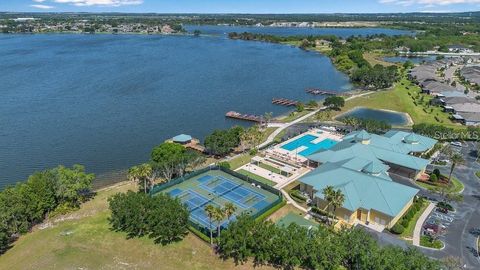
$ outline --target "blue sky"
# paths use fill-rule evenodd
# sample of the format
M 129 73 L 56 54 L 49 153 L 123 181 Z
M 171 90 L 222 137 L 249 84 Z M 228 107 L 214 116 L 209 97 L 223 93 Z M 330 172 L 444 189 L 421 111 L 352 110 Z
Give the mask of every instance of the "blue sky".
M 480 0 L 0 0 L 0 11 L 53 11 L 57 12 L 70 11 L 95 12 L 145 12 L 168 13 L 362 13 L 385 12 L 410 12 L 414 11 L 427 12 L 433 11 L 440 12 L 467 11 L 475 11 L 480 10 Z

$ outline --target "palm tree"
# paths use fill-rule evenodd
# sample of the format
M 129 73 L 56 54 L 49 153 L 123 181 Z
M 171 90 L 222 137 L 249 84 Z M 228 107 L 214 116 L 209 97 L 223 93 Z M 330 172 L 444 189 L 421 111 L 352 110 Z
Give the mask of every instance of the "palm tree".
M 215 215 L 215 211 L 216 211 L 214 206 L 210 204 L 206 206 L 204 210 L 205 210 L 206 213 L 208 218 L 209 218 L 209 222 L 210 238 L 210 244 L 213 245 L 213 236 L 212 225 L 212 221 Z
M 266 124 L 268 125 L 268 124 L 271 120 L 273 117 L 273 113 L 271 112 L 266 112 L 264 115 L 264 119 Z
M 220 236 L 221 227 L 221 223 L 225 217 L 225 214 L 222 208 L 218 207 L 216 208 L 214 208 L 214 213 L 213 218 L 217 224 L 217 238 L 221 237 Z
M 451 166 L 449 175 L 448 182 L 450 183 L 453 172 L 457 164 L 458 165 L 463 164 L 465 161 L 463 157 L 458 153 L 453 153 L 450 157 L 451 162 Z
M 145 195 L 147 192 L 147 186 L 149 190 L 152 183 L 152 180 L 153 170 L 150 164 L 147 163 L 136 166 L 134 166 L 128 170 L 128 179 L 137 183 L 137 184 L 141 182 L 143 183 L 143 187 Z
M 337 208 L 338 207 L 342 207 L 345 200 L 345 197 L 343 193 L 342 193 L 340 189 L 339 189 L 335 191 L 334 191 L 331 196 L 331 203 L 333 210 L 333 214 L 334 216 Z
M 327 186 L 327 187 L 323 189 L 322 194 L 323 192 L 324 199 L 327 203 L 327 204 L 324 210 L 326 210 L 329 216 L 330 216 L 330 207 L 332 203 L 333 199 L 333 193 L 335 192 L 333 187 L 331 186 Z M 329 220 L 329 217 L 327 217 L 327 220 Z
M 231 217 L 234 214 L 237 209 L 235 205 L 233 203 L 229 202 L 225 203 L 223 210 L 225 214 L 225 215 L 227 218 L 229 222 Z

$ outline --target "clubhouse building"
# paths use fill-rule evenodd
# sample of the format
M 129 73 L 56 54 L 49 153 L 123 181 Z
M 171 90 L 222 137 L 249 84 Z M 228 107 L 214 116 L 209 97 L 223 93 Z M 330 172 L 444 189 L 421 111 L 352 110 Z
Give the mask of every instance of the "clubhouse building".
M 329 149 L 323 149 L 306 157 L 315 169 L 299 179 L 301 191 L 307 193 L 315 204 L 321 209 L 326 209 L 327 203 L 324 199 L 323 191 L 327 186 L 331 186 L 336 190 L 341 190 L 345 197 L 344 205 L 337 209 L 335 215 L 342 222 L 351 225 L 360 223 L 375 226 L 380 230 L 392 227 L 409 208 L 419 190 L 415 188 L 395 182 L 394 179 L 413 180 L 424 175 L 429 160 L 418 157 L 424 153 L 430 151 L 437 142 L 436 140 L 413 133 L 392 130 L 383 135 L 371 134 L 363 130 L 349 133 L 338 143 Z

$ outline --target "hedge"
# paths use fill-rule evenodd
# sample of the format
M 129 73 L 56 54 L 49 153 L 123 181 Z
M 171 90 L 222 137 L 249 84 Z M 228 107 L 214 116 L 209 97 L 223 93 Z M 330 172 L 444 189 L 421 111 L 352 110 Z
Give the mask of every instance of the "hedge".
M 402 234 L 404 232 L 405 228 L 405 227 L 398 223 L 396 223 L 390 230 L 392 233 L 397 234 Z
M 302 195 L 298 190 L 291 190 L 289 193 L 289 194 L 295 201 L 303 203 L 307 201 L 307 198 Z

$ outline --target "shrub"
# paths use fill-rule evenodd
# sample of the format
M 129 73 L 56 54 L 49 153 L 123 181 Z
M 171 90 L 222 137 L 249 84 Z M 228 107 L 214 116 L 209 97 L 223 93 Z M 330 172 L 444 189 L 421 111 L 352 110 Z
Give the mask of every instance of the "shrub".
M 302 202 L 306 202 L 307 198 L 301 194 L 298 190 L 291 190 L 289 193 L 292 198 L 297 201 Z
M 434 183 L 438 182 L 438 178 L 436 174 L 432 174 L 430 177 L 430 181 Z
M 392 233 L 397 234 L 402 234 L 404 232 L 405 228 L 405 227 L 400 224 L 396 223 L 390 230 Z
M 436 175 L 437 178 L 440 178 L 441 174 L 440 170 L 437 168 L 433 170 L 432 175 Z
M 223 162 L 219 162 L 218 165 L 220 167 L 227 169 L 231 169 L 231 167 L 230 163 L 229 163 L 225 161 L 221 161 Z

